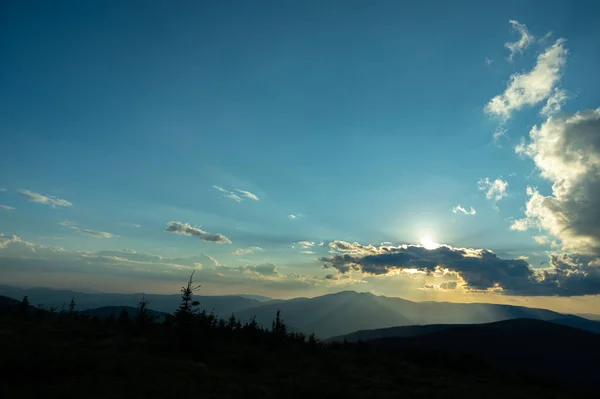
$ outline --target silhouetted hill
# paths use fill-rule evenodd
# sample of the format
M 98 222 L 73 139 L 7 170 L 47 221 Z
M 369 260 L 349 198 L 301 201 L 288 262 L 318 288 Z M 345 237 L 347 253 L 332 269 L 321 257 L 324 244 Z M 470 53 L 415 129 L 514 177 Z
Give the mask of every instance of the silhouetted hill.
M 101 308 L 88 309 L 81 312 L 90 316 L 91 317 L 107 318 L 111 316 L 118 317 L 122 310 L 126 310 L 128 314 L 132 319 L 138 311 L 138 307 L 118 306 L 106 306 Z M 157 322 L 161 322 L 168 313 L 155 311 L 156 310 L 149 309 L 148 312 L 151 317 Z
M 420 336 L 434 332 L 441 331 L 460 326 L 466 326 L 466 324 L 433 324 L 431 325 L 423 325 L 392 327 L 379 329 L 363 330 L 358 331 L 348 334 L 332 337 L 325 340 L 327 342 L 343 342 L 344 340 L 349 343 L 364 342 L 372 341 L 384 338 L 403 338 Z
M 459 327 L 472 326 L 474 324 L 432 324 L 428 325 L 399 326 L 387 328 L 366 330 L 362 330 L 347 334 L 329 338 L 325 341 L 332 342 L 343 342 L 344 340 L 349 343 L 359 342 L 360 341 L 364 342 L 376 340 L 384 338 L 400 338 L 415 337 Z M 579 329 L 591 332 L 598 334 L 600 323 L 581 318 L 576 316 L 564 315 L 565 316 L 550 320 L 551 323 Z
M 440 352 L 474 356 L 496 366 L 555 378 L 582 386 L 590 386 L 596 381 L 597 373 L 596 365 L 600 359 L 600 336 L 590 332 L 541 320 L 525 319 L 516 319 L 486 324 L 441 327 L 436 331 L 413 337 L 389 337 L 370 341 L 379 345 L 391 345 L 424 355 L 428 352 Z
M 362 344 L 322 344 L 298 334 L 290 334 L 279 321 L 273 330 L 264 330 L 251 323 L 239 324 L 236 320 L 224 321 L 205 314 L 189 314 L 190 318 L 168 318 L 162 323 L 149 323 L 140 318 L 132 320 L 122 316 L 117 320 L 88 317 L 82 313 L 58 313 L 42 310 L 14 312 L 0 309 L 0 390 L 3 398 L 59 397 L 64 398 L 301 398 L 463 398 L 505 399 L 510 398 L 564 398 L 593 397 L 597 390 L 582 391 L 577 387 L 569 387 L 546 377 L 514 372 L 515 367 L 500 369 L 483 364 L 475 359 L 437 353 L 425 347 L 412 354 L 413 347 L 384 343 Z M 518 362 L 530 355 L 526 350 L 512 360 Z M 502 330 L 494 336 L 506 335 Z M 581 338 L 563 334 L 567 338 Z M 557 326 L 569 330 L 585 332 Z
M 20 303 L 20 302 L 12 298 L 5 296 L 0 295 L 0 309 L 9 309 L 14 307 Z

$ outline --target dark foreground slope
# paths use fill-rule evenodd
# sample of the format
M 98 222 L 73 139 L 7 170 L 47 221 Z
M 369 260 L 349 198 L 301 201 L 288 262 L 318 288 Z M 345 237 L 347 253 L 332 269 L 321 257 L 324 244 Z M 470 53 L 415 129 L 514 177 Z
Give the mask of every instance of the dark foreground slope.
M 503 369 L 511 369 L 531 373 L 532 375 L 547 376 L 567 382 L 576 386 L 593 388 L 596 383 L 597 373 L 597 365 L 600 360 L 600 335 L 574 328 L 545 321 L 528 319 L 516 319 L 486 324 L 456 326 L 444 325 L 415 327 L 414 329 L 403 327 L 395 330 L 399 335 L 376 339 L 370 342 L 378 345 L 389 346 L 418 353 L 430 352 L 472 356 Z M 394 331 L 389 328 L 386 334 Z
M 412 356 L 394 346 L 383 348 L 377 345 L 321 345 L 300 336 L 287 334 L 281 325 L 273 332 L 234 322 L 211 322 L 194 331 L 194 335 L 179 335 L 169 320 L 161 324 L 122 320 L 112 321 L 86 318 L 82 315 L 48 315 L 41 312 L 33 313 L 3 312 L 0 320 L 0 398 L 64 397 L 69 398 L 299 398 L 325 397 L 332 398 L 481 398 L 483 393 L 486 398 L 575 398 L 580 393 L 542 379 L 500 371 L 460 357 L 436 356 Z

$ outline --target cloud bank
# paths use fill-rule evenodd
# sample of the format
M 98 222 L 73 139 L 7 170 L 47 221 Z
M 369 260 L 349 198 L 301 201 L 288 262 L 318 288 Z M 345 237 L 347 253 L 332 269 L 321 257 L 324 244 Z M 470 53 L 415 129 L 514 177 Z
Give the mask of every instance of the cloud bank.
M 382 246 L 364 245 L 335 240 L 328 246 L 337 253 L 331 256 L 320 258 L 326 268 L 336 269 L 338 273 L 345 274 L 358 271 L 366 275 L 391 275 L 399 273 L 413 273 L 417 272 L 442 276 L 450 274 L 459 278 L 465 290 L 476 291 L 495 291 L 508 295 L 535 296 L 574 296 L 600 293 L 600 265 L 587 259 L 573 257 L 566 255 L 550 257 L 550 267 L 543 269 L 534 269 L 523 259 L 501 259 L 490 250 L 482 249 L 456 248 L 444 245 L 434 249 L 428 249 L 418 245 Z
M 523 154 L 533 160 L 542 177 L 552 183 L 552 195 L 542 195 L 536 188 L 528 187 L 527 194 L 529 198 L 526 205 L 525 217 L 514 222 L 512 226 L 514 230 L 536 229 L 545 231 L 561 241 L 563 250 L 575 253 L 600 257 L 600 108 L 549 118 L 539 126 L 534 126 L 530 133 L 530 140 L 519 145 L 516 149 L 517 153 Z

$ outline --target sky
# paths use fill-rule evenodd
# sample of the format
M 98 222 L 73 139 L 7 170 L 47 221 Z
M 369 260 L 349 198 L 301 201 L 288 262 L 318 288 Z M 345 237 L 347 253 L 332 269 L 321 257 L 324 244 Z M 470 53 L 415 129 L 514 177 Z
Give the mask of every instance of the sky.
M 353 290 L 411 299 L 522 304 L 572 312 L 593 312 L 600 304 L 600 74 L 600 25 L 596 24 L 600 10 L 594 1 L 374 2 L 333 0 L 328 2 L 302 1 L 145 2 L 141 1 L 78 2 L 4 1 L 0 6 L 0 280 L 6 284 L 114 292 L 176 292 L 192 271 L 206 294 L 245 293 L 287 298 Z

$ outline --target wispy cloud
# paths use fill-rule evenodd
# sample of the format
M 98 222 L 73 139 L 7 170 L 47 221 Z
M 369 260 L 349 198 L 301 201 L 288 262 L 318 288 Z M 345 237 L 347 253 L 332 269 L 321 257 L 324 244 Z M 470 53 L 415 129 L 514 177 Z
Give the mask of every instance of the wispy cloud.
M 64 207 L 68 207 L 72 206 L 72 203 L 66 200 L 55 197 L 54 196 L 44 195 L 30 191 L 30 190 L 21 189 L 17 190 L 20 194 L 27 198 L 30 202 L 34 202 L 49 205 L 54 208 L 61 206 Z
M 503 180 L 499 178 L 493 181 L 492 181 L 488 177 L 479 180 L 478 184 L 478 188 L 486 193 L 486 198 L 494 201 L 494 204 L 507 196 L 507 189 L 509 185 L 508 182 Z
M 522 24 L 515 20 L 511 20 L 508 22 L 512 25 L 512 29 L 517 32 L 520 36 L 519 40 L 513 42 L 509 42 L 505 43 L 505 47 L 510 51 L 509 60 L 512 61 L 516 53 L 521 53 L 528 47 L 535 42 L 535 37 L 530 34 L 526 26 Z
M 485 107 L 485 110 L 488 114 L 502 118 L 505 121 L 509 119 L 513 112 L 521 109 L 526 106 L 532 106 L 538 104 L 552 96 L 555 88 L 561 79 L 562 70 L 566 63 L 568 51 L 564 46 L 566 40 L 558 39 L 555 44 L 548 48 L 538 56 L 535 67 L 530 71 L 526 73 L 516 73 L 511 76 L 507 88 L 503 93 L 492 98 Z M 552 101 L 553 106 L 548 106 L 547 110 L 556 110 L 558 107 L 560 95 Z
M 306 250 L 305 251 L 301 251 L 300 253 L 305 254 L 315 254 L 315 252 L 314 251 Z
M 288 217 L 289 219 L 294 220 L 298 218 L 298 216 L 293 214 L 289 214 Z
M 487 57 L 485 57 L 484 60 L 486 64 L 486 65 L 490 66 L 494 61 L 491 59 Z
M 201 229 L 196 227 L 192 227 L 190 224 L 173 221 L 166 224 L 167 225 L 164 231 L 174 234 L 198 237 L 199 238 L 204 241 L 217 243 L 218 244 L 231 244 L 232 242 L 229 238 L 219 233 L 209 233 Z
M 475 209 L 472 206 L 469 211 L 464 208 L 459 204 L 451 210 L 454 213 L 462 213 L 466 215 L 475 215 L 476 213 Z
M 16 208 L 11 206 L 5 205 L 0 204 L 0 209 L 7 211 L 12 211 L 16 210 Z
M 260 199 L 258 196 L 248 191 L 237 189 L 235 190 L 240 193 L 241 193 L 243 197 L 251 199 L 257 201 L 261 200 Z
M 121 222 L 120 225 L 132 228 L 136 228 L 138 229 L 144 227 L 140 224 L 127 222 Z
M 217 185 L 213 185 L 213 188 L 222 193 L 225 197 L 233 200 L 237 202 L 240 202 L 245 199 L 250 199 L 255 201 L 259 201 L 260 199 L 258 196 L 248 191 L 239 189 L 234 189 L 233 191 L 225 189 Z M 237 191 L 240 195 L 236 194 Z
M 299 245 L 301 248 L 306 249 L 312 248 L 315 244 L 314 242 L 310 241 L 298 241 L 300 242 L 296 242 L 295 245 Z
M 108 239 L 112 238 L 117 237 L 116 235 L 106 232 L 88 229 L 84 228 L 80 228 L 76 223 L 69 221 L 64 221 L 58 223 L 58 224 L 73 230 L 83 235 L 92 236 L 90 237 L 101 239 Z
M 0 187 L 0 192 L 6 192 L 7 191 L 4 187 Z
M 233 255 L 241 256 L 244 255 L 249 255 L 254 254 L 253 250 L 248 248 L 239 248 L 233 251 L 232 252 Z

